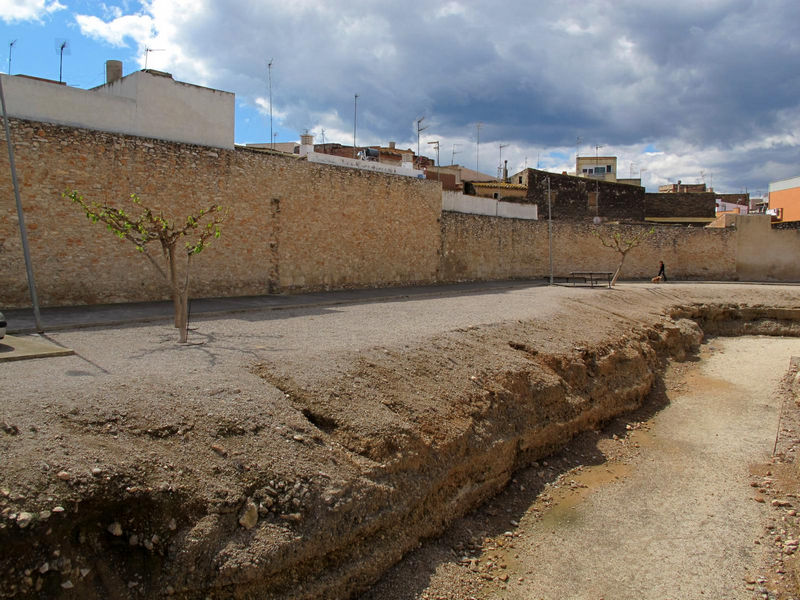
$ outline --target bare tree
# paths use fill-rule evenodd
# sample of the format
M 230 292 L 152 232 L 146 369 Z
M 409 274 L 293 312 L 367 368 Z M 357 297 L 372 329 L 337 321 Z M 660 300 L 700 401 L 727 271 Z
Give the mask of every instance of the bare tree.
M 605 235 L 596 228 L 593 232 L 604 247 L 614 250 L 619 254 L 619 264 L 614 274 L 611 282 L 611 286 L 615 285 L 620 274 L 626 257 L 629 251 L 638 246 L 650 235 L 654 233 L 654 227 L 648 230 L 643 230 L 629 237 L 624 237 L 622 233 L 618 232 L 614 232 L 610 237 Z
M 155 215 L 151 209 L 144 206 L 136 194 L 130 195 L 134 205 L 141 208 L 141 212 L 137 217 L 126 213 L 123 209 L 86 201 L 77 191 L 62 194 L 82 207 L 91 223 L 103 222 L 107 229 L 121 239 L 131 241 L 165 279 L 170 286 L 175 310 L 174 319 L 175 327 L 179 329 L 179 342 L 186 343 L 188 336 L 188 299 L 190 264 L 192 257 L 203 251 L 209 244 L 211 239 L 220 237 L 220 225 L 225 216 L 221 205 L 214 204 L 187 217 L 183 226 L 177 227 L 162 215 Z M 160 264 L 146 249 L 146 245 L 155 241 L 160 243 L 164 264 Z M 178 260 L 185 256 L 185 262 Z

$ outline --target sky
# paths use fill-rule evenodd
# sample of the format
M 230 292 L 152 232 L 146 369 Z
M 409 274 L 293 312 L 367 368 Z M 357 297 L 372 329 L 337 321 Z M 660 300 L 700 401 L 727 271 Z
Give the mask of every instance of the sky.
M 354 1 L 350 0 L 121 0 L 0 0 L 0 71 L 62 80 L 73 87 L 90 88 L 104 83 L 105 60 L 122 60 L 124 75 L 146 67 L 168 72 L 177 80 L 231 92 L 236 94 L 235 143 L 269 142 L 271 130 L 276 142 L 297 141 L 306 130 L 323 141 L 353 145 L 354 128 L 358 145 L 388 145 L 389 140 L 437 160 L 441 165 L 458 164 L 495 176 L 506 159 L 510 174 L 531 166 L 555 172 L 575 171 L 575 156 L 618 156 L 618 177 L 641 177 L 649 192 L 666 183 L 705 183 L 721 193 L 765 194 L 770 182 L 800 175 L 800 0 L 511 0 Z

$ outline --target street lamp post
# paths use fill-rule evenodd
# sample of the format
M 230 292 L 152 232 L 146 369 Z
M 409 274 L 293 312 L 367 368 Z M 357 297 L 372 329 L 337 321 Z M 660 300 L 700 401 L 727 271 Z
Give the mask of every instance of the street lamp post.
M 547 177 L 547 186 L 548 208 L 548 232 L 549 254 L 549 259 L 550 277 L 549 284 L 552 286 L 554 282 L 553 254 L 552 247 L 552 226 L 551 203 L 551 196 L 550 177 Z
M 9 164 L 15 199 L 22 246 L 26 270 L 36 329 L 38 333 L 43 333 L 44 329 L 41 320 L 37 293 L 34 278 L 28 241 L 15 164 L 13 147 L 2 84 L 0 79 L 0 101 L 9 156 Z

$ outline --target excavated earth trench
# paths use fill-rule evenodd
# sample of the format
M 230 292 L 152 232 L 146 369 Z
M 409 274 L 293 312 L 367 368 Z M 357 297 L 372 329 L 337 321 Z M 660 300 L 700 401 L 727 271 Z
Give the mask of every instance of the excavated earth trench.
M 594 430 L 615 417 L 640 406 L 670 360 L 683 360 L 695 354 L 705 334 L 800 336 L 800 310 L 786 290 L 773 294 L 771 305 L 713 302 L 666 303 L 660 313 L 648 309 L 636 318 L 595 305 L 580 337 L 558 337 L 558 322 L 527 320 L 476 326 L 427 338 L 418 344 L 361 350 L 338 364 L 300 371 L 289 361 L 256 360 L 249 371 L 276 388 L 299 418 L 288 425 L 271 423 L 270 415 L 200 422 L 165 404 L 148 404 L 147 415 L 94 407 L 95 396 L 56 416 L 63 425 L 48 443 L 15 447 L 36 435 L 20 416 L 14 423 L 4 420 L 3 453 L 8 460 L 0 486 L 0 598 L 351 598 L 365 591 L 402 556 L 502 490 L 518 469 L 548 456 L 583 431 Z M 87 448 L 110 454 L 109 437 L 131 441 L 115 464 L 83 473 L 39 467 L 58 446 L 77 456 Z M 286 454 L 286 444 L 297 446 L 295 464 L 281 471 L 268 458 Z M 160 391 L 165 402 L 181 396 L 180 384 Z M 169 466 L 169 477 L 152 475 L 157 465 Z

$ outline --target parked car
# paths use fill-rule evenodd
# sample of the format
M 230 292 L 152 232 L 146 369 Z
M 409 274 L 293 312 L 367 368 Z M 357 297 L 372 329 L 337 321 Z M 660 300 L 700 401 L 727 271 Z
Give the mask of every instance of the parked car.
M 4 339 L 7 324 L 5 319 L 2 313 L 0 313 L 0 339 Z

